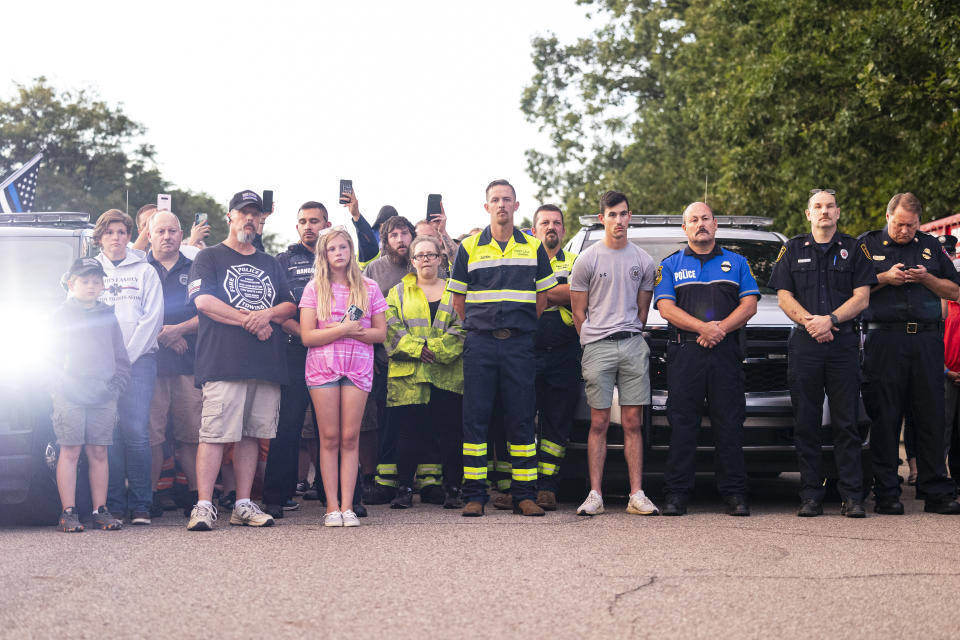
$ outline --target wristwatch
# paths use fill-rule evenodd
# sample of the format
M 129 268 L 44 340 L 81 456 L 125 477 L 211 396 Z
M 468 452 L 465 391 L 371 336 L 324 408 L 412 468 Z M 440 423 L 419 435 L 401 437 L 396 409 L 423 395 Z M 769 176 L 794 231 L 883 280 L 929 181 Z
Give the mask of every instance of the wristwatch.
M 837 317 L 834 313 L 830 313 L 828 316 L 834 326 L 839 326 L 840 323 Z

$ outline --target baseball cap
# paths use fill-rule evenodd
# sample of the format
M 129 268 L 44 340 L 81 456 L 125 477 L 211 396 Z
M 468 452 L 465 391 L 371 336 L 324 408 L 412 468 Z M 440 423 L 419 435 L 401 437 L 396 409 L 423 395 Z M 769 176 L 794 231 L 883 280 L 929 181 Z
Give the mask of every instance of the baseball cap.
M 940 236 L 938 238 L 940 242 L 948 253 L 956 253 L 958 238 L 951 234 Z
M 263 210 L 262 200 L 259 194 L 251 190 L 244 190 L 235 194 L 234 194 L 230 201 L 229 206 L 229 211 L 242 209 L 245 205 L 254 205 L 261 213 Z
M 93 258 L 87 257 L 76 259 L 72 264 L 67 275 L 68 277 L 90 275 L 98 275 L 106 278 L 106 274 L 100 262 Z

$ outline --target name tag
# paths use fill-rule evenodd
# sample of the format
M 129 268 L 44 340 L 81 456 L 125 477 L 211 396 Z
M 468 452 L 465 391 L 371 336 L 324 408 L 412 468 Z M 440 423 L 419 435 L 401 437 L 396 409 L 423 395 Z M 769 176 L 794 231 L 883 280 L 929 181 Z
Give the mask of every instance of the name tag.
M 800 263 L 808 263 L 812 261 L 812 259 L 808 258 L 804 258 L 806 259 L 798 259 L 797 262 Z

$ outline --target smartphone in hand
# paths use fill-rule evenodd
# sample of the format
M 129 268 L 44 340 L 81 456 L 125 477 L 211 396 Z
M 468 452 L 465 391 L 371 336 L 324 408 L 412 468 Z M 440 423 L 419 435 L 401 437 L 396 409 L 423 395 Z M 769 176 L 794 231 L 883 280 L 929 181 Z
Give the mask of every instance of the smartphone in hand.
M 262 198 L 262 209 L 263 213 L 271 214 L 273 208 L 273 190 L 264 190 Z
M 172 199 L 170 194 L 157 194 L 157 210 L 163 210 L 172 211 L 171 203 Z
M 341 320 L 341 322 L 348 320 L 355 321 L 361 319 L 363 315 L 363 311 L 355 305 L 350 305 L 346 311 L 344 316 Z
M 439 217 L 442 213 L 441 206 L 442 196 L 439 194 L 429 194 L 427 204 L 427 213 L 426 217 L 428 221 L 433 221 L 434 217 Z
M 199 213 L 195 213 L 195 221 L 194 226 L 200 226 L 208 223 L 208 213 L 203 213 L 197 212 Z
M 340 179 L 340 190 L 339 192 L 341 195 L 339 200 L 340 204 L 347 204 L 349 201 L 343 198 L 341 194 L 348 193 L 353 194 L 352 180 Z

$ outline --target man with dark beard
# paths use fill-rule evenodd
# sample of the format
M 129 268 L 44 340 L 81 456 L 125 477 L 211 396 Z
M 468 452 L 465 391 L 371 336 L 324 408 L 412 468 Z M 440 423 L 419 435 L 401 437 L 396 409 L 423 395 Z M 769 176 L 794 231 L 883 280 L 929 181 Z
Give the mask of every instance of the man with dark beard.
M 388 366 L 388 358 L 384 346 L 380 343 L 374 347 L 374 374 L 373 387 L 368 397 L 360 433 L 360 462 L 365 476 L 376 465 L 376 475 L 373 486 L 368 486 L 363 498 L 366 504 L 387 504 L 395 496 L 397 485 L 396 447 L 396 434 L 391 431 L 386 414 L 386 385 Z M 382 222 L 379 229 L 381 246 L 381 256 L 369 263 L 364 270 L 364 275 L 376 281 L 385 296 L 411 269 L 409 247 L 415 234 L 415 227 L 404 217 L 395 215 Z

